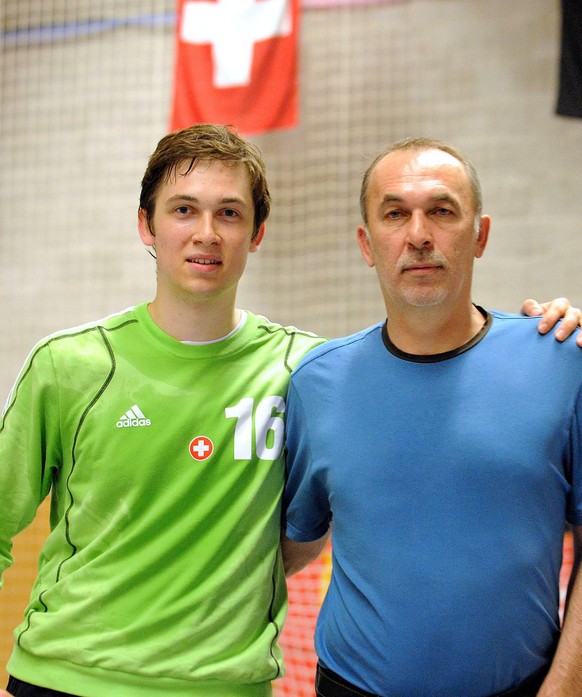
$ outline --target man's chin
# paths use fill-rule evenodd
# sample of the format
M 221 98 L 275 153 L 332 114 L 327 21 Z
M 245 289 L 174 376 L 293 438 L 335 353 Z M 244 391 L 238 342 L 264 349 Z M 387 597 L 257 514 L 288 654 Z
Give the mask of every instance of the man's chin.
M 445 294 L 444 292 L 431 289 L 425 289 L 427 290 L 405 293 L 403 298 L 408 305 L 419 308 L 428 308 L 440 305 L 445 300 Z

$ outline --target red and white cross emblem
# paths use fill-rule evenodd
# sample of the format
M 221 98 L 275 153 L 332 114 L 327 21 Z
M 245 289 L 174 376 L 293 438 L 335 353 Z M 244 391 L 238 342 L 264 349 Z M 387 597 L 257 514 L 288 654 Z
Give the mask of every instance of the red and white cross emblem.
M 218 2 L 207 2 L 193 1 L 184 3 L 181 27 L 181 40 L 186 43 L 195 44 L 211 44 L 214 64 L 213 84 L 220 88 L 242 86 L 250 83 L 254 47 L 255 43 L 272 38 L 291 35 L 292 28 L 291 0 L 218 0 Z
M 198 436 L 191 441 L 189 447 L 190 454 L 195 460 L 200 461 L 207 460 L 213 454 L 214 448 L 213 442 L 207 436 Z

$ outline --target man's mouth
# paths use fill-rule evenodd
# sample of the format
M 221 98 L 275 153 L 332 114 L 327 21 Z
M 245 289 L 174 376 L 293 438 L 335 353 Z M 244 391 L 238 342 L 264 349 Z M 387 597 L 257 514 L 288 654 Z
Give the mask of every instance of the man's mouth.
M 201 258 L 193 257 L 195 258 L 189 258 L 187 262 L 191 263 L 203 265 L 219 265 L 223 262 L 217 259 Z
M 402 271 L 420 271 L 418 272 L 426 271 L 430 271 L 442 268 L 441 265 L 435 264 L 412 264 L 404 267 Z
M 446 260 L 443 258 L 439 258 L 434 254 L 423 258 L 412 258 L 412 257 L 401 259 L 398 265 L 401 273 L 409 272 L 418 273 L 428 273 L 437 270 L 441 270 L 447 267 Z

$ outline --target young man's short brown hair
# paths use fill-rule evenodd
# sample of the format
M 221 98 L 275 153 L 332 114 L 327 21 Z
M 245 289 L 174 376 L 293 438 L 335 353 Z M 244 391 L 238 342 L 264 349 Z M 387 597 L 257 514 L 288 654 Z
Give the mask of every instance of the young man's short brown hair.
M 235 166 L 241 164 L 246 168 L 249 174 L 254 207 L 254 224 L 253 239 L 269 215 L 271 199 L 267 184 L 265 164 L 259 150 L 228 127 L 209 124 L 198 124 L 179 131 L 170 133 L 161 139 L 149 160 L 148 165 L 142 180 L 139 207 L 145 211 L 147 221 L 151 230 L 155 207 L 155 199 L 158 189 L 173 175 L 185 176 L 193 169 L 198 161 L 212 161 L 219 160 L 228 165 Z

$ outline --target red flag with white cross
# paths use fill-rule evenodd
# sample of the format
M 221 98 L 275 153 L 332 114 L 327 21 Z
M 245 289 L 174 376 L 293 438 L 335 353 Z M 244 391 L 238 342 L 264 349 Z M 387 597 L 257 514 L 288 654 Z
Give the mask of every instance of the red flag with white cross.
M 297 123 L 298 102 L 297 83 L 299 0 L 178 0 L 174 90 L 171 121 L 171 130 L 180 129 L 196 123 L 209 122 L 234 126 L 243 134 L 255 134 L 274 129 L 294 127 Z

